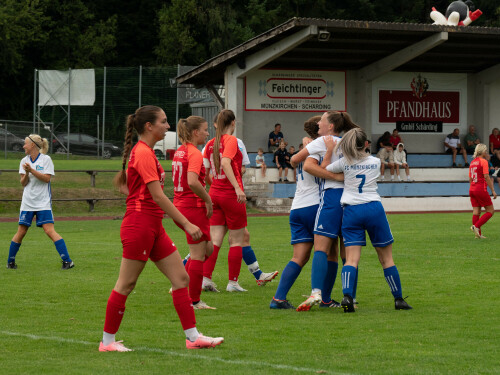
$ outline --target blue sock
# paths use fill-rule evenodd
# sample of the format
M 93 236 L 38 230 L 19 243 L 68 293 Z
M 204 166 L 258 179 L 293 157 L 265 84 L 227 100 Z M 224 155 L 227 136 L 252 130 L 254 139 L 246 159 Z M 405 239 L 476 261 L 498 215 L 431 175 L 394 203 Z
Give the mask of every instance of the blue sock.
M 259 267 L 256 256 L 251 246 L 244 246 L 246 247 L 242 247 L 242 256 L 245 263 L 248 267 L 250 271 L 254 276 L 257 281 L 262 273 L 262 272 Z
M 396 266 L 394 264 L 394 266 L 384 269 L 384 275 L 387 282 L 390 287 L 392 293 L 395 299 L 396 298 L 402 298 L 402 290 L 399 273 Z
M 343 294 L 346 295 L 353 297 L 353 290 L 356 277 L 357 270 L 355 267 L 351 266 L 343 266 L 341 275 L 342 279 L 343 290 Z
M 337 276 L 338 268 L 338 262 L 330 261 L 328 261 L 327 272 L 326 277 L 324 281 L 324 285 L 322 289 L 322 298 L 323 302 L 329 302 L 331 299 L 331 293 Z
M 353 293 L 352 296 L 355 300 L 356 297 L 358 281 L 359 269 L 359 264 L 357 270 L 355 277 L 353 289 Z
M 15 262 L 15 258 L 18 252 L 21 245 L 21 243 L 17 243 L 13 241 L 11 241 L 9 252 L 8 263 L 13 262 Z
M 302 268 L 296 263 L 290 260 L 284 269 L 281 276 L 278 287 L 275 294 L 274 298 L 280 300 L 286 300 L 287 294 L 293 285 L 295 281 L 301 272 Z
M 67 250 L 66 243 L 65 245 L 64 239 L 57 240 L 59 241 L 54 242 L 56 249 L 60 255 L 61 259 L 65 262 L 71 262 L 71 259 Z
M 327 274 L 328 268 L 327 254 L 325 252 L 316 250 L 313 257 L 311 275 L 311 283 L 312 289 L 322 289 L 324 284 L 325 279 Z

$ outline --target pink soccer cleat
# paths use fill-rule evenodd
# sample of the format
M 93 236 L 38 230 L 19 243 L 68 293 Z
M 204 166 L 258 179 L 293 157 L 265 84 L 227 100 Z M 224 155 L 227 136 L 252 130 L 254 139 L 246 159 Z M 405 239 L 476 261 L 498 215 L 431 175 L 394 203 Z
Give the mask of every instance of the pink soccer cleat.
M 123 352 L 134 351 L 131 349 L 127 348 L 122 344 L 123 340 L 121 340 L 112 343 L 106 346 L 101 342 L 100 341 L 99 350 L 101 352 L 110 352 L 112 351 Z
M 201 334 L 200 334 L 197 339 L 196 341 L 192 342 L 186 339 L 186 348 L 189 349 L 198 349 L 211 348 L 219 345 L 223 343 L 224 342 L 224 338 L 222 337 L 218 337 L 214 338 L 205 336 Z

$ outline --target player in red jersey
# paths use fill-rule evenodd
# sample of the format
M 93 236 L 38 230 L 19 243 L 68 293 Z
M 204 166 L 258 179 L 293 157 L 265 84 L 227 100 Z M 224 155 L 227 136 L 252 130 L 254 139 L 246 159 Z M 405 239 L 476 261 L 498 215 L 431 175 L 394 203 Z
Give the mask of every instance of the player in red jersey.
M 243 188 L 241 169 L 242 169 L 242 154 L 238 146 L 237 139 L 232 135 L 235 129 L 235 115 L 231 110 L 225 109 L 220 112 L 217 120 L 216 137 L 209 141 L 205 147 L 204 158 L 210 162 L 207 166 L 207 176 L 209 176 L 209 168 L 212 172 L 212 181 L 208 181 L 210 185 L 210 194 L 213 204 L 213 214 L 210 219 L 211 235 L 214 246 L 214 252 L 220 248 L 226 232 L 226 225 L 229 232 L 231 242 L 228 257 L 229 281 L 226 290 L 232 292 L 239 292 L 246 291 L 237 283 L 240 271 L 242 258 L 242 248 L 247 221 L 246 208 L 246 197 Z
M 161 108 L 153 106 L 143 106 L 127 117 L 125 141 L 123 156 L 123 170 L 116 176 L 115 183 L 123 194 L 128 195 L 126 202 L 127 208 L 120 232 L 123 248 L 122 260 L 118 279 L 108 300 L 102 341 L 98 351 L 131 351 L 120 342 L 115 340 L 115 335 L 119 328 L 125 309 L 125 304 L 149 258 L 153 261 L 159 270 L 171 281 L 173 302 L 186 336 L 186 348 L 191 349 L 214 347 L 225 341 L 222 337 L 214 338 L 203 336 L 197 331 L 194 310 L 188 292 L 189 277 L 184 267 L 180 256 L 175 246 L 165 232 L 161 221 L 165 212 L 185 229 L 194 240 L 199 240 L 202 236 L 201 230 L 178 211 L 163 192 L 165 174 L 154 153 L 153 147 L 156 142 L 163 139 L 169 127 L 165 113 Z M 134 128 L 139 135 L 139 140 L 132 150 L 132 139 Z M 127 172 L 125 172 L 126 162 L 130 153 Z
M 178 135 L 182 143 L 174 155 L 172 164 L 174 188 L 174 204 L 183 215 L 191 222 L 199 227 L 203 234 L 201 238 L 196 240 L 186 231 L 186 236 L 190 251 L 190 258 L 186 266 L 190 278 L 189 287 L 189 294 L 193 302 L 194 309 L 214 309 L 200 299 L 203 277 L 203 265 L 206 258 L 212 253 L 213 247 L 210 241 L 210 226 L 209 219 L 212 215 L 213 211 L 211 198 L 205 189 L 205 168 L 203 164 L 203 156 L 196 146 L 205 144 L 208 134 L 208 122 L 200 116 L 191 116 L 186 119 L 180 119 L 177 126 Z M 183 230 L 182 224 L 175 222 Z
M 469 194 L 471 202 L 473 208 L 472 225 L 471 229 L 474 233 L 476 238 L 485 238 L 481 232 L 481 227 L 494 215 L 494 207 L 487 189 L 488 186 L 493 194 L 493 198 L 496 199 L 497 195 L 494 189 L 494 185 L 489 175 L 489 168 L 487 159 L 488 153 L 488 149 L 486 145 L 482 144 L 478 144 L 475 149 L 472 161 L 469 168 L 469 177 L 470 187 Z M 484 207 L 486 212 L 480 217 L 482 207 Z

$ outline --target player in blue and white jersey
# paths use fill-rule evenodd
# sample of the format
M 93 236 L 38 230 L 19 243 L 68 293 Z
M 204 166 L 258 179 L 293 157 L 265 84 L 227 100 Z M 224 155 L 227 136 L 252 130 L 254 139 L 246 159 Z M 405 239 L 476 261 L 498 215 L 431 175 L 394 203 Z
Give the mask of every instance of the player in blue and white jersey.
M 19 172 L 21 176 L 20 180 L 21 184 L 24 188 L 20 211 L 19 224 L 18 229 L 11 242 L 9 250 L 9 255 L 7 263 L 7 268 L 16 270 L 17 266 L 15 262 L 16 255 L 19 250 L 23 239 L 32 223 L 33 218 L 36 217 L 36 223 L 37 227 L 42 227 L 45 232 L 54 243 L 57 250 L 62 260 L 62 269 L 66 270 L 75 267 L 68 253 L 64 240 L 54 229 L 54 220 L 52 212 L 50 179 L 54 174 L 54 166 L 50 156 L 46 155 L 48 148 L 48 141 L 36 134 L 32 134 L 25 138 L 25 143 L 23 147 L 27 156 L 22 159 L 20 163 Z
M 297 311 L 307 311 L 314 305 L 319 304 L 326 307 L 338 307 L 338 303 L 331 299 L 331 291 L 334 285 L 338 269 L 338 238 L 340 234 L 342 218 L 342 208 L 339 201 L 343 191 L 343 181 L 333 181 L 331 174 L 320 166 L 324 158 L 334 161 L 339 159 L 341 155 L 328 150 L 323 136 L 333 136 L 334 141 L 340 141 L 339 135 L 343 132 L 358 127 L 352 120 L 349 114 L 335 111 L 324 112 L 318 124 L 319 128 L 318 133 L 321 137 L 313 141 L 297 154 L 292 157 L 291 161 L 293 166 L 305 160 L 304 165 L 304 170 L 314 176 L 323 179 L 320 184 L 320 203 L 316 217 L 314 232 L 314 252 L 311 275 L 311 296 L 298 306 Z
M 287 295 L 305 264 L 308 262 L 313 245 L 314 235 L 314 221 L 310 219 L 315 217 L 319 204 L 319 179 L 315 177 L 303 170 L 303 162 L 297 164 L 296 189 L 289 217 L 289 221 L 291 233 L 291 243 L 293 246 L 293 256 L 284 269 L 275 295 L 270 304 L 270 309 L 296 309 L 287 299 Z M 321 116 L 315 116 L 304 122 L 304 129 L 309 136 L 303 139 L 304 146 L 318 137 L 318 122 Z
M 325 169 L 334 173 L 344 173 L 344 189 L 341 200 L 344 209 L 343 213 L 342 230 L 346 253 L 346 262 L 342 269 L 342 280 L 344 297 L 341 304 L 345 312 L 354 312 L 353 291 L 362 246 L 366 246 L 365 230 L 369 234 L 372 244 L 375 248 L 384 271 L 384 275 L 394 297 L 396 310 L 408 310 L 412 308 L 402 297 L 402 290 L 399 274 L 392 257 L 392 245 L 394 241 L 380 197 L 377 191 L 377 179 L 380 174 L 380 160 L 366 153 L 367 137 L 362 129 L 358 128 L 348 131 L 335 148 L 343 153 L 343 158 L 332 163 Z

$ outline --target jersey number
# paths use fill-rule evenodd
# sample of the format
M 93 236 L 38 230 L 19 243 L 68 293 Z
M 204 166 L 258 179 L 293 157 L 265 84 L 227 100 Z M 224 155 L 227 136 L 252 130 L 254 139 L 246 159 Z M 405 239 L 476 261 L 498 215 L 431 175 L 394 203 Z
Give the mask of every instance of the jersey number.
M 362 189 L 365 183 L 365 179 L 366 179 L 365 175 L 361 174 L 360 175 L 356 175 L 356 179 L 357 178 L 361 179 L 361 181 L 358 187 L 358 190 L 360 194 L 362 193 Z
M 173 177 L 174 187 L 174 191 L 181 192 L 183 191 L 182 182 L 182 170 L 183 172 L 182 162 L 174 161 L 172 163 L 173 172 L 172 179 Z M 177 177 L 178 183 L 176 187 L 175 183 L 175 180 Z
M 475 183 L 477 183 L 477 167 L 472 167 L 471 169 L 471 173 L 472 181 Z

